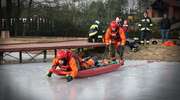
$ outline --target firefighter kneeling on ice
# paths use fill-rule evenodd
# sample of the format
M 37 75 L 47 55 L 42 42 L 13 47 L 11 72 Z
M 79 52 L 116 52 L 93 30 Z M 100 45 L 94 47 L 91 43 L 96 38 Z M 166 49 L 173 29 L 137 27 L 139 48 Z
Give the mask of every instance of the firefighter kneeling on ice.
M 88 42 L 102 42 L 102 38 L 103 38 L 101 31 L 100 33 L 99 25 L 100 23 L 97 19 L 92 26 L 91 24 L 91 26 L 89 32 Z
M 117 63 L 115 55 L 116 53 L 117 52 L 120 57 L 120 64 L 123 65 L 124 63 L 123 55 L 126 41 L 126 38 L 124 30 L 120 27 L 118 25 L 116 22 L 117 21 L 112 21 L 106 31 L 105 36 L 105 43 L 106 45 L 109 49 L 111 57 L 112 62 L 110 63 L 115 64 Z
M 66 50 L 62 49 L 63 50 L 59 50 L 56 55 L 56 56 L 53 60 L 52 64 L 52 68 L 50 69 L 48 74 L 46 75 L 50 77 L 51 77 L 52 74 L 54 69 L 60 68 L 58 69 L 62 70 L 60 71 L 67 72 L 66 76 L 67 82 L 72 81 L 70 80 L 74 80 L 72 79 L 77 77 L 77 75 L 78 71 L 82 69 L 86 69 L 96 66 L 98 66 L 98 61 L 97 57 L 91 57 L 83 59 L 76 55 L 70 50 Z

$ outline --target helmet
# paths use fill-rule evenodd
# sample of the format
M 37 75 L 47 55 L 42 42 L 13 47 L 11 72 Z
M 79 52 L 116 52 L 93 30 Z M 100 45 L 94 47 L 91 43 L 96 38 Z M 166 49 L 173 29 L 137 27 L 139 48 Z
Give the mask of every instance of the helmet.
M 95 19 L 95 24 L 98 24 L 99 26 L 100 22 L 101 21 L 96 20 Z
M 120 18 L 118 17 L 116 17 L 116 21 L 115 19 L 116 23 L 118 23 L 120 22 Z
M 67 52 L 64 50 L 60 50 L 58 51 L 56 56 L 58 57 L 56 58 L 62 59 L 63 58 L 67 58 Z
M 127 25 L 128 24 L 128 20 L 124 20 L 124 24 Z
M 117 25 L 116 21 L 112 21 L 110 24 L 110 26 L 112 30 L 113 31 L 115 31 L 118 27 L 118 23 Z

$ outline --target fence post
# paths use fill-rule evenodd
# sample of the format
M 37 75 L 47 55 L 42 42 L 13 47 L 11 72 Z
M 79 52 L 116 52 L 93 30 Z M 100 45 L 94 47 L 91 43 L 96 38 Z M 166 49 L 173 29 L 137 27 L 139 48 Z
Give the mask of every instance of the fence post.
M 0 52 L 0 64 L 3 64 L 3 52 Z
M 0 28 L 1 28 L 0 34 L 0 38 L 3 39 L 8 39 L 10 36 L 10 32 L 8 28 L 8 23 L 7 25 L 8 21 L 7 19 L 1 19 L 1 24 L 0 22 L 1 26 Z
M 19 63 L 22 63 L 22 51 L 20 51 L 19 54 Z
M 57 49 L 54 49 L 54 57 L 56 57 L 57 51 Z
M 1 31 L 1 39 L 6 39 L 10 38 L 10 33 L 7 29 L 7 31 Z
M 48 61 L 47 60 L 47 50 L 45 50 L 43 51 L 44 57 L 44 62 Z

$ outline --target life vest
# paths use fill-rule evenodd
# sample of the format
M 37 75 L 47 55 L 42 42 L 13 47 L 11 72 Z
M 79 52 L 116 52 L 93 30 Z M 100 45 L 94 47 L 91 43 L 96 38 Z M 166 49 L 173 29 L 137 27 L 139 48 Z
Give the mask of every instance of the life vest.
M 120 40 L 120 36 L 118 30 L 118 28 L 115 32 L 111 32 L 111 39 L 112 43 L 114 41 L 119 41 Z
M 152 26 L 151 19 L 148 17 L 144 17 L 144 19 L 143 17 L 138 25 L 139 26 L 141 31 L 146 31 L 144 30 L 149 31 L 150 31 Z
M 97 24 L 92 24 L 94 25 L 91 25 L 89 32 L 89 37 L 90 37 L 94 36 L 98 34 L 98 31 L 99 29 Z

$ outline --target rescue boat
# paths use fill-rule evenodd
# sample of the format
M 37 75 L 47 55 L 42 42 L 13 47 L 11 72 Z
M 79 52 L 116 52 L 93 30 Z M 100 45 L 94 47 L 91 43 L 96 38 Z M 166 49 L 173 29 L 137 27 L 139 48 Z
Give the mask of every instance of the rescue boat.
M 80 70 L 78 71 L 77 78 L 89 77 L 105 73 L 111 72 L 116 70 L 122 65 L 120 64 L 107 64 L 109 65 L 104 65 L 99 67 L 95 67 L 90 69 Z M 57 75 L 64 76 L 65 76 L 70 73 L 63 71 L 59 69 L 51 69 L 51 72 Z

